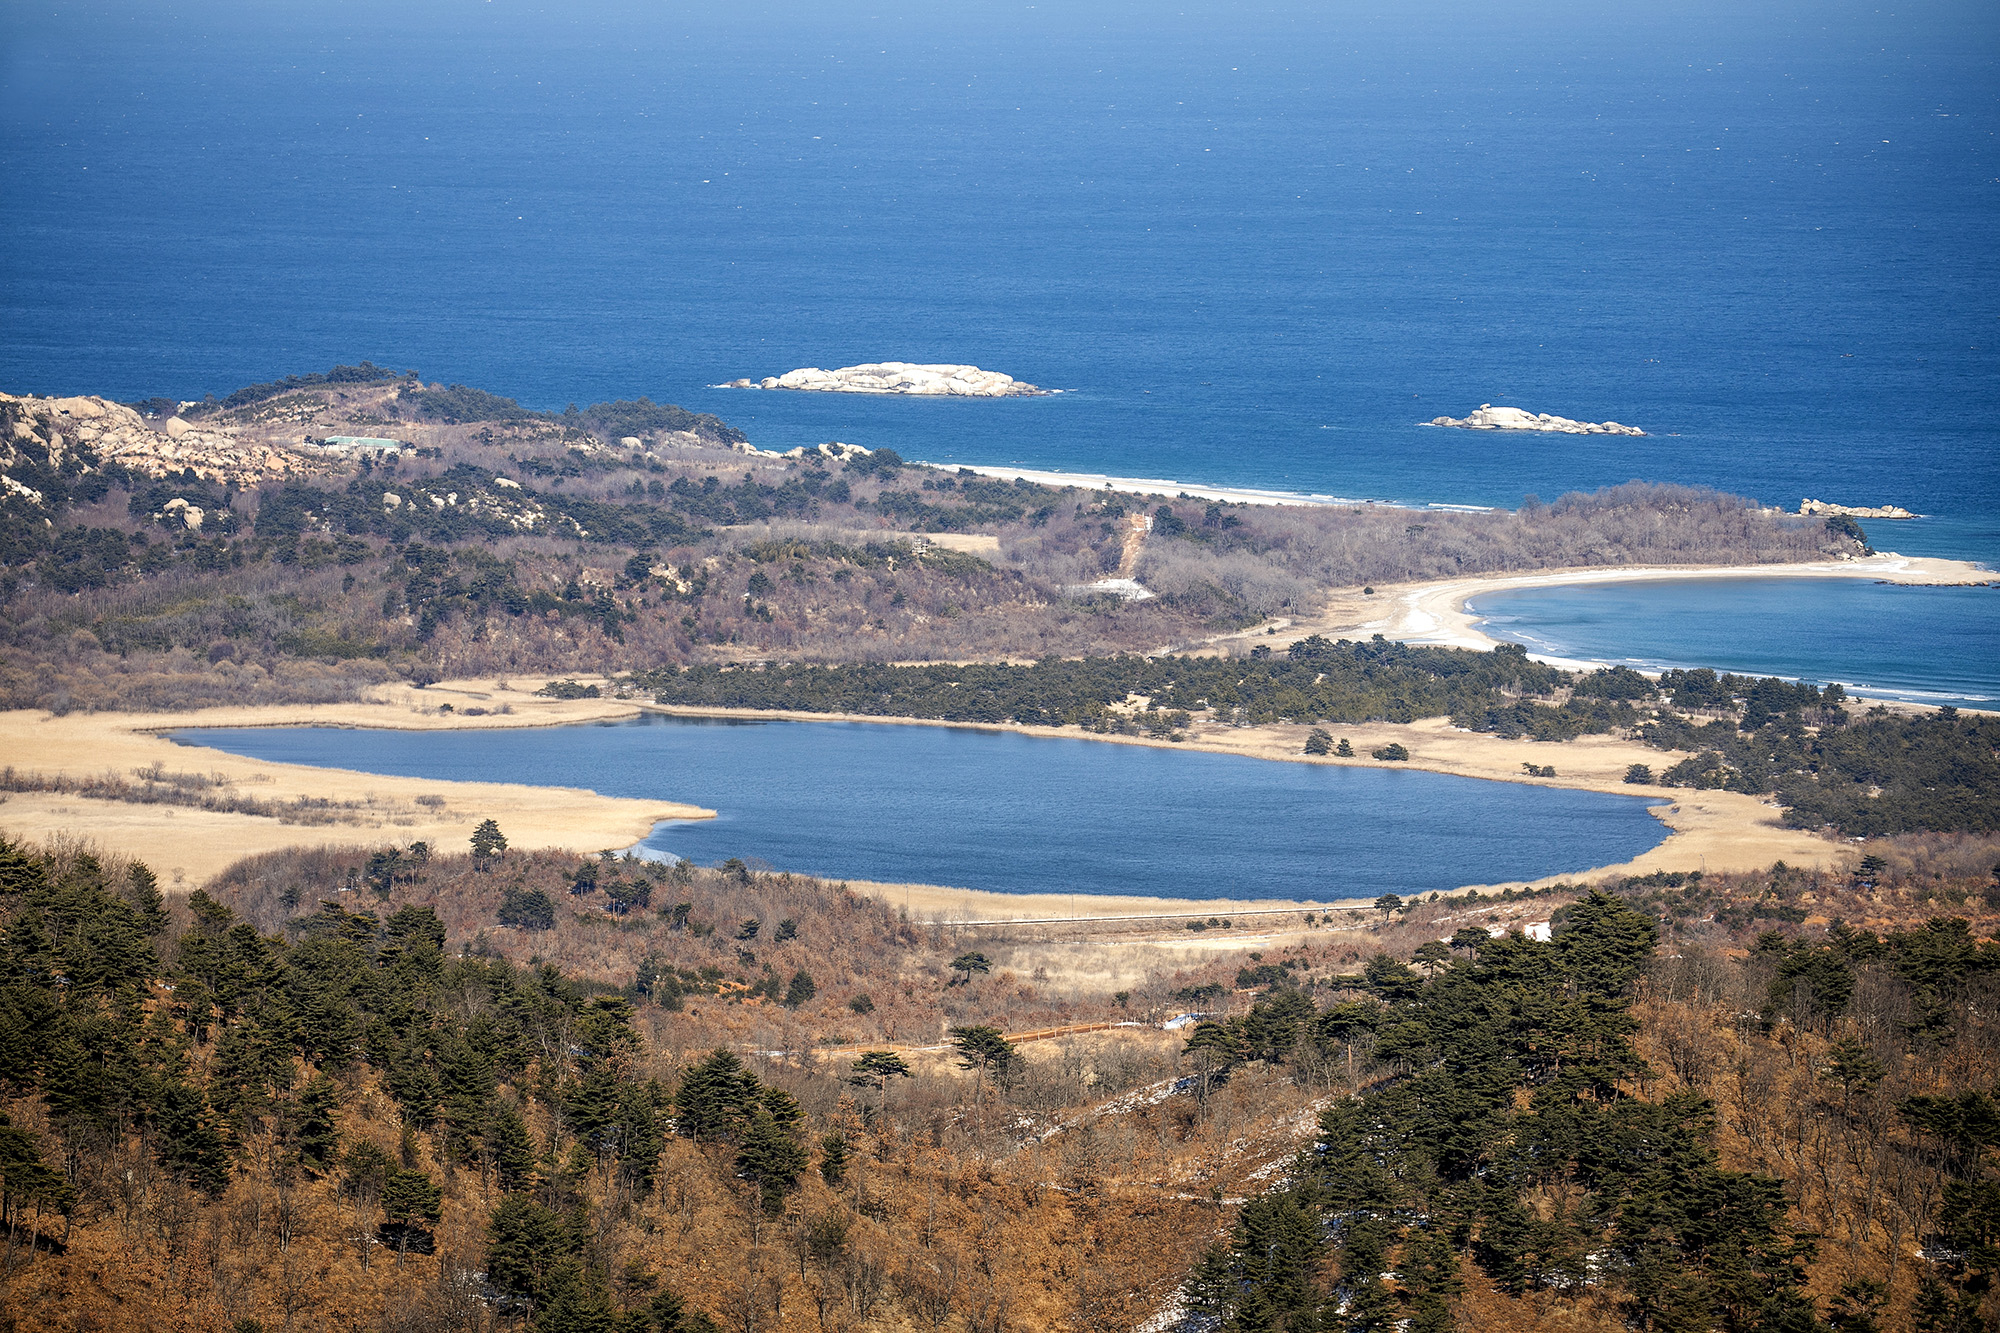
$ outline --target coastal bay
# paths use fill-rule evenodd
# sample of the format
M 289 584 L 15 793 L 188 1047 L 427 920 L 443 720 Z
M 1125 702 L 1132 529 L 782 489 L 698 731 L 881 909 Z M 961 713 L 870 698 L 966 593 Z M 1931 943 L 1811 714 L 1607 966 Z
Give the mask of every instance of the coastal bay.
M 1916 587 L 1986 585 L 2000 576 L 1974 562 L 1886 553 L 1849 560 L 1804 562 L 1795 564 L 1702 567 L 1642 566 L 1584 568 L 1491 575 L 1375 588 L 1334 590 L 1320 614 L 1288 620 L 1275 640 L 1284 644 L 1313 633 L 1333 637 L 1379 634 L 1391 640 L 1484 650 L 1506 640 L 1481 628 L 1482 616 L 1468 604 L 1490 595 L 1544 589 L 1655 583 L 1723 585 L 1764 580 L 1850 580 Z M 1588 669 L 1604 664 L 1603 659 L 1567 658 L 1536 651 L 1535 658 L 1566 669 Z M 1257 638 L 1262 630 L 1218 639 Z

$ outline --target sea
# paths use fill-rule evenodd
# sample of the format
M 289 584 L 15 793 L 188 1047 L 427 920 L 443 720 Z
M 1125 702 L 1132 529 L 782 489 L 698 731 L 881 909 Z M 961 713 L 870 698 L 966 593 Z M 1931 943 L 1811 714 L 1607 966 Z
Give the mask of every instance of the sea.
M 1719 591 L 1706 580 L 1584 585 L 1489 593 L 1468 603 L 1488 636 L 1525 645 L 1534 654 L 1628 666 L 1645 672 L 1699 666 L 1749 675 L 1800 677 L 1800 663 L 1810 660 L 1814 685 L 1838 684 L 1857 697 L 1989 710 L 2000 709 L 1994 682 L 2000 663 L 2000 590 L 1988 587 L 1908 587 L 1855 580 L 1749 579 Z M 1911 624 L 1949 627 L 1949 632 L 1911 636 Z M 1845 612 L 1845 618 L 1831 622 L 1822 617 L 1829 604 Z
M 716 865 L 729 857 L 832 878 L 958 886 L 1004 892 L 1337 902 L 1559 875 L 1632 859 L 1662 842 L 1668 830 L 1647 811 L 1658 799 L 1472 779 L 1392 768 L 1309 765 L 982 729 L 866 723 L 684 719 L 650 715 L 633 721 L 561 727 L 435 733 L 318 728 L 199 729 L 175 733 L 174 739 L 262 760 L 440 780 L 504 781 L 587 788 L 606 795 L 681 801 L 715 809 L 717 819 L 662 823 L 634 852 Z
M 708 6 L 633 0 L 364 0 L 328 7 L 232 0 L 9 3 L 0 34 L 0 383 L 5 390 L 187 399 L 359 359 L 493 390 L 539 408 L 642 395 L 721 415 L 768 448 L 842 440 L 930 461 L 1149 477 L 1410 504 L 1503 506 L 1639 478 L 1719 488 L 1794 509 L 1802 498 L 1913 509 L 1921 520 L 1863 524 L 1877 548 L 1990 562 L 2000 559 L 2000 245 L 2000 13 L 1986 0 L 1599 3 L 1505 0 L 967 3 L 946 7 L 865 0 Z M 1830 581 L 1788 589 L 1800 631 L 1723 641 L 1748 585 L 1703 585 L 1718 618 L 1699 638 L 1667 642 L 1685 620 L 1648 591 L 1604 653 L 1677 662 L 1754 646 L 1772 672 L 1897 686 L 1906 662 L 1950 654 L 1970 616 L 1990 642 L 2000 599 L 1885 595 Z M 1003 401 L 930 401 L 716 389 L 723 380 L 884 359 L 973 363 L 1064 393 Z M 1645 437 L 1473 433 L 1418 424 L 1489 403 L 1642 427 Z M 1828 628 L 1871 616 L 1897 660 L 1828 653 Z M 2000 697 L 2000 658 L 1971 672 L 1911 685 Z M 1574 646 L 1560 605 L 1532 627 L 1555 650 Z

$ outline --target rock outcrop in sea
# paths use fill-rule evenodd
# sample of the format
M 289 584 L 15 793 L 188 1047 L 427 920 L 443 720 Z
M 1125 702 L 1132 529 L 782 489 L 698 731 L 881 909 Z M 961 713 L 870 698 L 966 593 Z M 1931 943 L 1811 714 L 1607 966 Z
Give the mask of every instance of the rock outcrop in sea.
M 1424 425 L 1489 430 L 1512 430 L 1578 434 L 1599 434 L 1644 436 L 1643 430 L 1611 421 L 1600 423 L 1583 422 L 1546 414 L 1531 414 L 1521 409 L 1483 404 L 1464 419 L 1439 416 Z
M 980 397 L 1030 396 L 1061 391 L 1045 390 L 998 372 L 985 371 L 975 366 L 890 362 L 866 364 L 830 370 L 810 366 L 760 380 L 738 379 L 716 387 L 773 389 L 823 392 Z
M 1802 516 L 1847 516 L 1857 518 L 1890 519 L 1913 519 L 1921 516 L 1898 506 L 1861 507 L 1832 504 L 1809 498 L 1801 501 L 1798 513 Z

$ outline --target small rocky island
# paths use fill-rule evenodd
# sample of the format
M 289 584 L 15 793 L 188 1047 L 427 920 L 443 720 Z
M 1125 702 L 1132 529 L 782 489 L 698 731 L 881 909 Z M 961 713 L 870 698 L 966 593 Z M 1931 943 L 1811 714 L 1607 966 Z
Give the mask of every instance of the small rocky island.
M 782 375 L 755 380 L 742 378 L 717 387 L 847 393 L 892 394 L 922 396 L 1005 397 L 1058 393 L 1016 380 L 1008 375 L 965 365 L 889 362 L 865 364 L 830 370 L 813 367 L 792 370 Z
M 1486 430 L 1513 430 L 1579 434 L 1599 434 L 1643 436 L 1644 430 L 1611 421 L 1600 423 L 1583 422 L 1546 414 L 1531 414 L 1521 409 L 1483 404 L 1464 419 L 1439 416 L 1424 425 Z
M 1801 501 L 1798 513 L 1802 516 L 1820 516 L 1824 517 L 1843 516 L 1859 518 L 1902 520 L 1913 519 L 1921 516 L 1899 506 L 1889 505 L 1874 507 L 1862 507 L 1833 504 L 1808 498 Z

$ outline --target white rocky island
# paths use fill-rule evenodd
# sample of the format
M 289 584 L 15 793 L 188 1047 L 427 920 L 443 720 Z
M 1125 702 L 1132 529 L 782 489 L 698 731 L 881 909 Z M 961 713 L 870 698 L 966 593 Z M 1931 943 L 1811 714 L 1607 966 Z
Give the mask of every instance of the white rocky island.
M 1873 507 L 1844 505 L 1823 502 L 1815 499 L 1802 499 L 1798 513 L 1802 516 L 1847 516 L 1857 518 L 1872 518 L 1902 520 L 1913 519 L 1921 516 L 1899 506 L 1887 505 Z
M 918 396 L 1006 397 L 1058 393 L 1016 380 L 1008 375 L 965 365 L 890 362 L 865 364 L 831 370 L 812 367 L 792 370 L 782 375 L 756 380 L 741 378 L 716 387 L 846 393 L 895 394 Z
M 1644 430 L 1611 421 L 1600 423 L 1583 422 L 1546 414 L 1531 414 L 1521 409 L 1484 404 L 1463 419 L 1440 416 L 1423 425 L 1488 430 L 1511 430 L 1579 434 L 1599 434 L 1643 436 Z

